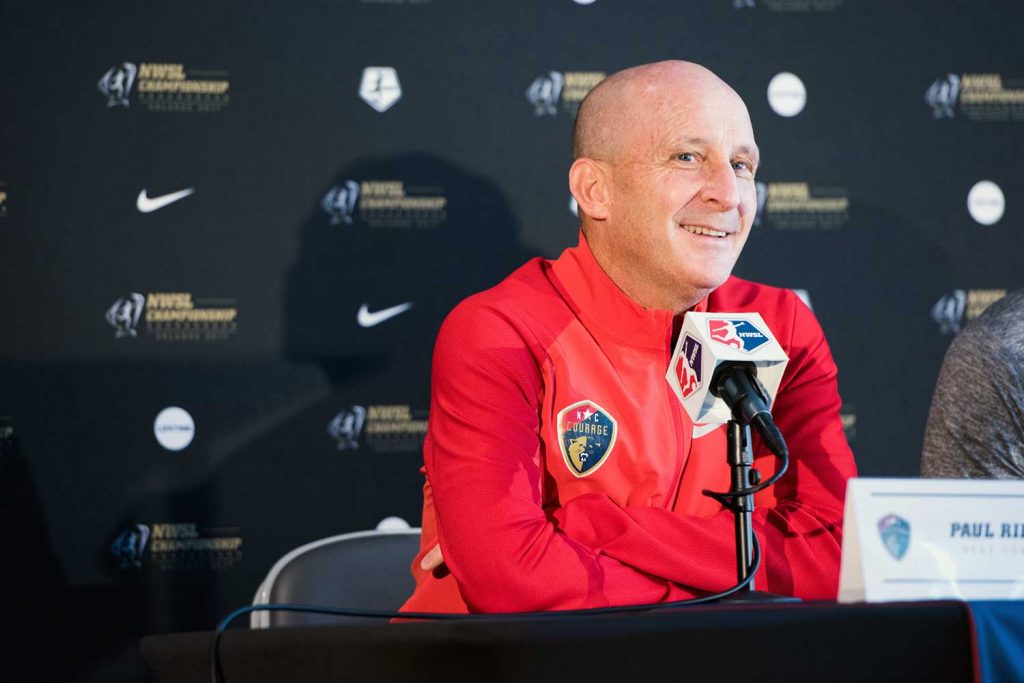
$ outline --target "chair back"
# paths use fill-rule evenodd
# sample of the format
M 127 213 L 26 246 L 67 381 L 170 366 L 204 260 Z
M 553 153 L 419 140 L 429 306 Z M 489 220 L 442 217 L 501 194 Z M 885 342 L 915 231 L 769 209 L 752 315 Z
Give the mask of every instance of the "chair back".
M 411 562 L 419 550 L 420 528 L 406 528 L 355 532 L 324 538 L 299 547 L 286 554 L 272 567 L 256 593 L 254 605 L 287 603 L 370 610 L 396 611 L 412 593 L 415 585 L 410 569 Z M 361 618 L 286 611 L 255 611 L 250 616 L 250 627 L 259 628 L 365 622 Z

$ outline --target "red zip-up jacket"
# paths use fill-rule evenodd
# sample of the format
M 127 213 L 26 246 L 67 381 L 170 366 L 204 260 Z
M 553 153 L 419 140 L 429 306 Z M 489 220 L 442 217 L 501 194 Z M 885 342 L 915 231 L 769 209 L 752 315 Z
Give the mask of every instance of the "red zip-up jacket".
M 417 586 L 403 611 L 484 612 L 532 611 L 650 603 L 681 599 L 728 588 L 736 582 L 733 514 L 700 493 L 703 488 L 728 491 L 730 472 L 725 460 L 725 429 L 692 424 L 665 379 L 679 318 L 669 311 L 646 309 L 623 294 L 601 269 L 582 238 L 555 261 L 532 259 L 496 287 L 464 300 L 445 320 L 435 346 L 429 426 L 424 448 L 425 474 L 421 551 L 411 565 Z M 695 311 L 759 312 L 790 357 L 772 412 L 792 452 L 789 471 L 772 487 L 757 495 L 754 523 L 764 558 L 756 580 L 759 589 L 807 598 L 836 598 L 845 485 L 856 469 L 840 423 L 835 365 L 822 331 L 809 309 L 791 291 L 731 278 L 695 307 Z M 776 470 L 777 461 L 754 437 L 755 464 L 765 478 Z M 447 565 L 430 573 L 419 569 L 420 558 L 439 542 Z M 589 451 L 569 440 L 578 435 L 594 437 Z

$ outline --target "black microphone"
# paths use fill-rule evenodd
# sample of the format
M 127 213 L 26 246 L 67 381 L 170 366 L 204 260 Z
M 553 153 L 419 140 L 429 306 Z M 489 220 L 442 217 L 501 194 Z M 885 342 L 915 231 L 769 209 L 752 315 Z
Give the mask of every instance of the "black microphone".
M 780 431 L 775 424 L 770 412 L 767 392 L 757 379 L 757 368 L 752 362 L 723 361 L 715 371 L 709 388 L 711 393 L 725 402 L 730 409 L 735 420 L 741 424 L 753 426 L 769 449 L 780 458 L 788 458 L 788 448 Z

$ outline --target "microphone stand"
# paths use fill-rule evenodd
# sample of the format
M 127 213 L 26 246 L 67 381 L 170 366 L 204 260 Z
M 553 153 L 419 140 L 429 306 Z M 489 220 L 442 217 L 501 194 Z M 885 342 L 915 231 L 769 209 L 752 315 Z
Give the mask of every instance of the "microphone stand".
M 761 481 L 760 473 L 754 468 L 749 424 L 741 424 L 735 420 L 730 420 L 727 424 L 727 461 L 731 469 L 730 493 L 748 489 Z M 752 520 L 754 501 L 752 494 L 732 498 L 729 507 L 734 514 L 737 572 L 737 582 L 741 582 L 749 576 L 753 557 L 754 535 Z M 753 578 L 744 589 L 723 599 L 728 603 L 801 602 L 798 598 L 755 590 Z

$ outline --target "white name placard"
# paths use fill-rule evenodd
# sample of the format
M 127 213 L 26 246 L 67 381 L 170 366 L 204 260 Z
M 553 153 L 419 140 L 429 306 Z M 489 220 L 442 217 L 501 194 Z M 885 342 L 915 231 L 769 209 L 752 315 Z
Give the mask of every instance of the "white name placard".
M 935 599 L 948 598 L 969 600 L 1024 599 L 1024 481 L 854 478 L 849 481 L 846 498 L 839 594 L 839 602 Z

